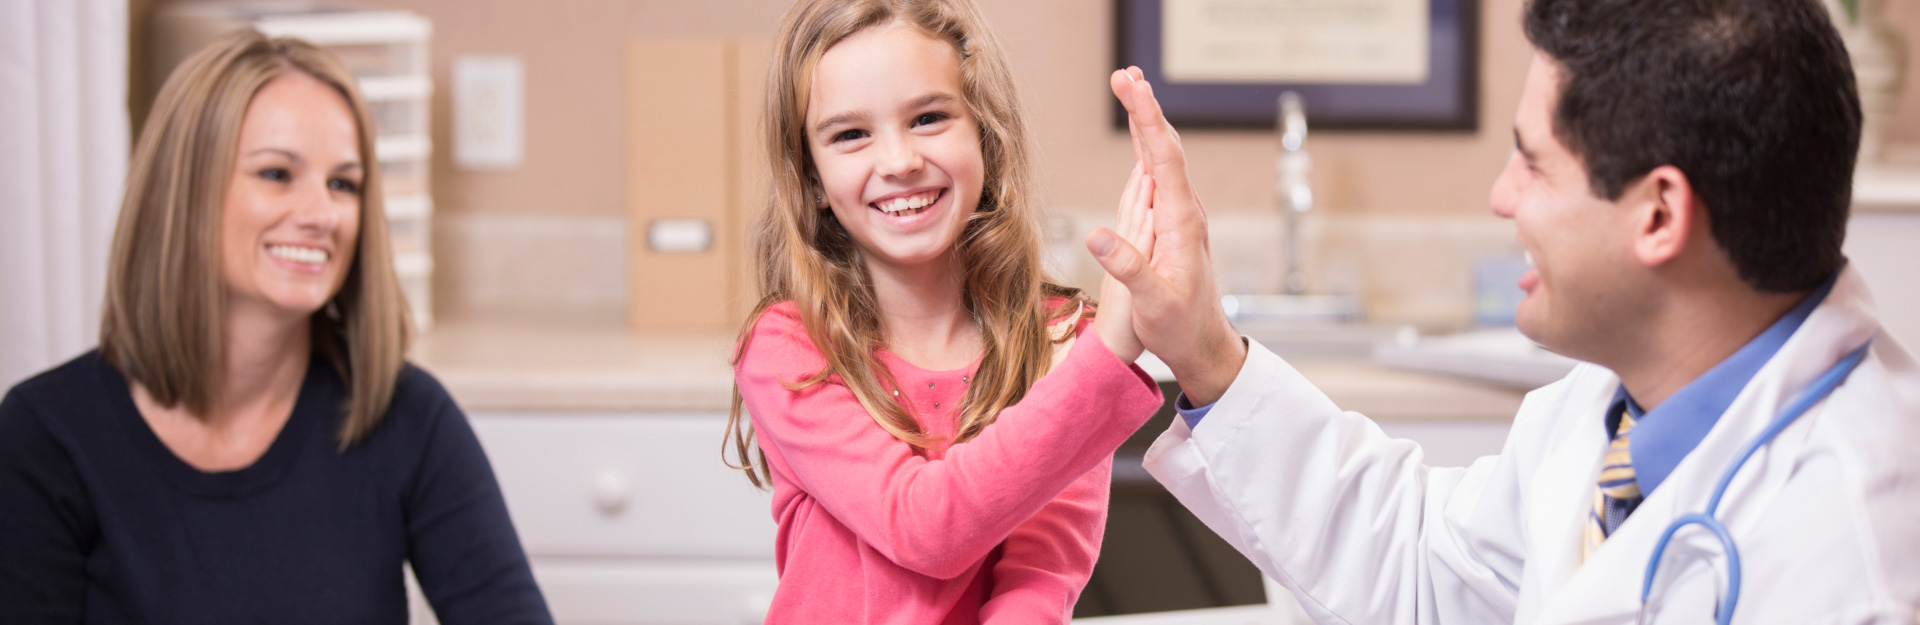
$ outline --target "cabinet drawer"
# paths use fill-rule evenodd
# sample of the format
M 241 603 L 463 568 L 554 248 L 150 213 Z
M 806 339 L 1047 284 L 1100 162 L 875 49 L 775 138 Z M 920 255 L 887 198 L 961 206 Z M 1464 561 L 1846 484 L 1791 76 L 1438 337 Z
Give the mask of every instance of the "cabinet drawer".
M 771 518 L 769 494 L 752 487 L 741 473 L 724 467 L 720 453 L 725 417 L 717 414 L 661 415 L 478 413 L 470 418 L 496 473 L 523 544 L 532 556 L 691 558 L 738 558 L 772 560 L 775 525 Z
M 531 564 L 557 624 L 564 625 L 754 625 L 763 623 L 778 579 L 771 559 L 759 562 L 718 562 L 680 561 L 612 562 L 544 561 L 536 557 Z

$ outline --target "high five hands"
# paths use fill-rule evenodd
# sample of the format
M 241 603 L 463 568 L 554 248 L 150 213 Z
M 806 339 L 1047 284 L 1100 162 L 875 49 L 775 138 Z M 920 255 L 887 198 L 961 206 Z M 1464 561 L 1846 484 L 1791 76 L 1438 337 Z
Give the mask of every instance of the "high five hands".
M 1086 246 L 1109 275 L 1103 285 L 1101 319 L 1130 316 L 1137 345 L 1151 351 L 1170 367 L 1192 406 L 1203 406 L 1217 401 L 1238 374 L 1247 350 L 1222 311 L 1211 264 L 1204 208 L 1191 186 L 1179 136 L 1166 120 L 1149 85 L 1136 67 L 1112 73 L 1109 87 L 1128 112 L 1137 165 L 1122 198 L 1117 232 L 1099 227 L 1089 234 Z M 1100 335 L 1117 354 L 1125 354 L 1112 346 L 1118 339 L 1104 327 Z

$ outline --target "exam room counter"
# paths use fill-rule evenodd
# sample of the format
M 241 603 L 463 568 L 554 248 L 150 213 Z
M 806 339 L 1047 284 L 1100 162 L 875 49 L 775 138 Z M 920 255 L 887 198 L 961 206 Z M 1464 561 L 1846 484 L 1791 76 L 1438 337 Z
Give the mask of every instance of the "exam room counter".
M 410 356 L 413 362 L 435 375 L 468 412 L 523 411 L 726 412 L 731 396 L 731 333 L 636 332 L 617 326 L 571 325 L 457 321 L 443 322 L 421 337 Z M 1506 424 L 1517 410 L 1523 393 L 1515 389 L 1383 367 L 1366 360 L 1313 358 L 1292 363 L 1343 409 L 1360 412 L 1377 420 L 1398 422 L 1493 421 Z M 1165 374 L 1155 374 L 1162 381 L 1172 381 Z
M 419 338 L 409 358 L 438 378 L 468 414 L 489 456 L 548 602 L 559 623 L 759 623 L 777 581 L 772 560 L 775 527 L 766 494 L 751 487 L 740 473 L 723 467 L 720 453 L 731 393 L 731 333 L 635 332 L 613 324 L 543 324 L 455 319 L 444 320 Z M 1472 457 L 1497 451 L 1523 392 L 1432 375 L 1387 369 L 1365 360 L 1310 358 L 1295 365 L 1342 407 L 1374 417 L 1389 434 L 1422 441 L 1434 464 L 1463 464 Z M 1102 614 L 1164 609 L 1201 602 L 1217 605 L 1260 600 L 1258 579 L 1222 580 L 1169 591 L 1165 581 L 1106 574 L 1097 569 L 1086 600 L 1103 602 Z M 1158 557 L 1126 550 L 1122 495 L 1159 490 L 1139 468 L 1139 455 L 1171 418 L 1164 412 L 1117 454 L 1115 512 L 1103 561 L 1125 571 L 1127 559 Z M 432 622 L 424 603 L 415 603 L 414 623 Z M 1179 567 L 1157 563 L 1149 568 L 1177 571 Z M 1244 609 L 1202 611 L 1245 615 Z M 1206 572 L 1177 575 L 1206 580 Z

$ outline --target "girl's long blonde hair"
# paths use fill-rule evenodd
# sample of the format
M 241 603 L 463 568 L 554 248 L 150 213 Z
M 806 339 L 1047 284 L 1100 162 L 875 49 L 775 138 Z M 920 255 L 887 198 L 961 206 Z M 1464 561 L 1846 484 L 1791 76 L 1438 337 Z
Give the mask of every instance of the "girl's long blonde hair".
M 770 204 L 756 225 L 754 239 L 761 298 L 740 332 L 734 362 L 744 356 L 754 326 L 767 307 L 792 300 L 809 337 L 828 367 L 790 385 L 797 389 L 837 379 L 845 383 L 880 428 L 918 449 L 935 442 L 890 391 L 894 382 L 874 354 L 883 345 L 877 305 L 857 244 L 829 211 L 816 209 L 811 188 L 817 185 L 804 128 L 812 74 L 824 51 L 857 32 L 898 21 L 953 44 L 961 57 L 962 97 L 980 127 L 985 176 L 979 204 L 956 242 L 966 305 L 982 333 L 982 357 L 964 398 L 953 444 L 974 438 L 1047 371 L 1054 346 L 1045 324 L 1064 310 L 1087 303 L 1079 291 L 1048 282 L 1042 269 L 1039 221 L 1030 168 L 1033 150 L 1004 54 L 972 0 L 802 0 L 783 20 L 768 71 L 764 136 L 771 176 Z M 772 481 L 763 452 L 754 463 L 755 442 L 735 383 L 723 459 L 729 449 L 738 457 L 727 465 L 742 470 L 757 487 Z M 1066 306 L 1047 305 L 1058 297 Z

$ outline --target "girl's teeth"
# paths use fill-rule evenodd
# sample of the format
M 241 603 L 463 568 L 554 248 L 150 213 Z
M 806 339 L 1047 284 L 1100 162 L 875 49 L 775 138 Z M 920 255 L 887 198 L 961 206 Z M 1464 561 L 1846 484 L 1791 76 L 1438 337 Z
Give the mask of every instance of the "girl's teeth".
M 910 211 L 916 211 L 932 204 L 937 195 L 921 195 L 912 197 L 896 198 L 878 206 L 881 211 L 893 214 L 901 214 Z

